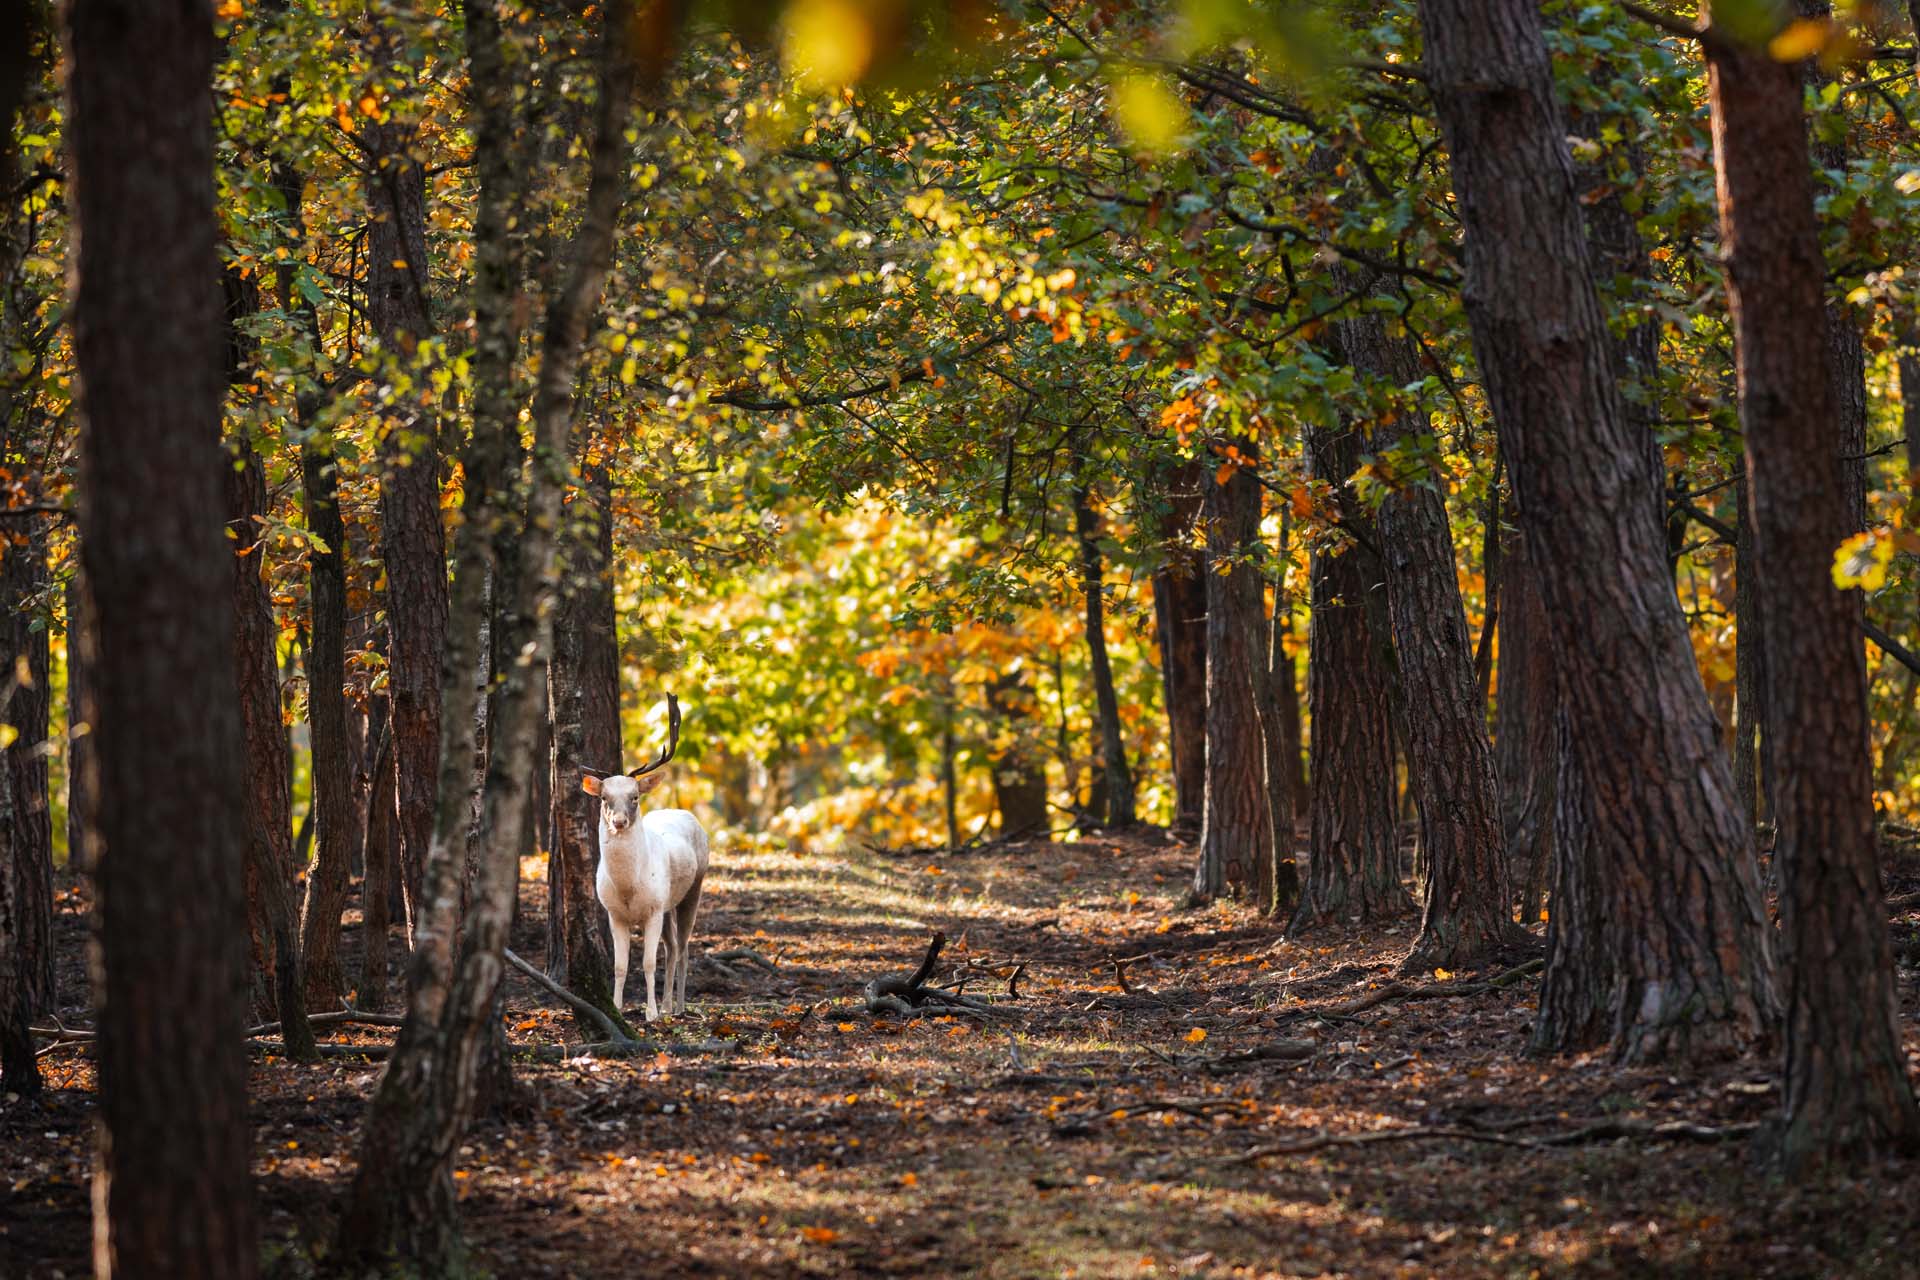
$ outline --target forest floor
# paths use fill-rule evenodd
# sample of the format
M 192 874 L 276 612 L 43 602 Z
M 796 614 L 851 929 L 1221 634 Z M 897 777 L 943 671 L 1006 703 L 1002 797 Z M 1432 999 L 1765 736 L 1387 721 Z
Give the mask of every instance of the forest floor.
M 649 1032 L 725 1049 L 625 1060 L 519 1061 L 522 1115 L 479 1122 L 460 1152 L 457 1188 L 477 1271 L 499 1277 L 702 1276 L 1920 1276 L 1920 1163 L 1889 1166 L 1868 1177 L 1791 1187 L 1756 1169 L 1745 1130 L 1777 1107 L 1774 1063 L 1749 1059 L 1680 1074 L 1526 1055 L 1537 973 L 1515 972 L 1524 954 L 1481 972 L 1412 977 L 1413 998 L 1386 999 L 1415 923 L 1281 940 L 1274 925 L 1232 905 L 1182 909 L 1191 851 L 1149 835 L 958 853 L 719 854 L 695 947 L 756 949 L 777 971 L 693 969 L 690 1014 Z M 252 1072 L 257 1179 L 272 1275 L 304 1275 L 328 1234 L 378 1065 L 338 1060 L 308 1067 L 256 1056 Z M 0 1105 L 0 1277 L 86 1275 L 92 1071 L 86 1051 L 58 1050 L 45 1059 L 50 1088 L 43 1101 Z M 874 1017 L 860 994 L 870 977 L 913 969 L 936 928 L 948 936 L 942 971 L 1006 1003 L 996 1016 Z M 509 974 L 510 1036 L 516 1045 L 558 1045 L 581 1036 L 532 983 Z M 59 924 L 66 1003 L 84 989 L 82 894 L 63 884 Z M 541 955 L 543 885 L 525 884 L 516 949 Z M 1912 974 L 1902 971 L 1910 1053 L 1920 1062 Z M 329 1035 L 335 1041 L 381 1040 L 375 1029 Z

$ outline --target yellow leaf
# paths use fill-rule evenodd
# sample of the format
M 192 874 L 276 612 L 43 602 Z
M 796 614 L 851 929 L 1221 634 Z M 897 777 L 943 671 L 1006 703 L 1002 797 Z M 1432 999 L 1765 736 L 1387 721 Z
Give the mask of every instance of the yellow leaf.
M 216 18 L 225 21 L 234 21 L 244 16 L 245 10 L 239 0 L 223 0 L 215 10 Z
M 1880 530 L 1869 530 L 1846 538 L 1835 551 L 1831 571 L 1832 581 L 1837 588 L 1844 589 L 1859 587 L 1867 591 L 1875 591 L 1884 586 L 1895 547 L 1893 539 Z
M 1187 1042 L 1197 1044 L 1203 1042 L 1207 1039 L 1208 1033 L 1204 1028 L 1194 1027 L 1188 1032 L 1184 1038 Z
M 1166 154 L 1178 149 L 1189 120 L 1188 108 L 1163 75 L 1134 71 L 1117 76 L 1110 89 L 1109 104 L 1116 123 L 1139 150 L 1152 154 Z
M 1778 62 L 1796 62 L 1818 53 L 1824 48 L 1832 33 L 1830 20 L 1823 18 L 1800 18 L 1795 20 L 1768 42 L 1768 53 Z
M 1447 981 L 1451 979 L 1455 976 L 1453 972 L 1443 968 L 1436 968 L 1433 972 L 1434 978 L 1438 981 Z

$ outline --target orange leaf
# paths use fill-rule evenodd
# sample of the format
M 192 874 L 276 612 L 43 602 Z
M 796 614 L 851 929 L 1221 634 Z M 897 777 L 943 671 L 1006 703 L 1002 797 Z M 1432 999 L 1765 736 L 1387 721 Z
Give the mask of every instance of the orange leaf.
M 812 1243 L 821 1244 L 830 1244 L 838 1239 L 839 1233 L 835 1229 L 819 1227 L 802 1227 L 801 1232 L 802 1236 Z

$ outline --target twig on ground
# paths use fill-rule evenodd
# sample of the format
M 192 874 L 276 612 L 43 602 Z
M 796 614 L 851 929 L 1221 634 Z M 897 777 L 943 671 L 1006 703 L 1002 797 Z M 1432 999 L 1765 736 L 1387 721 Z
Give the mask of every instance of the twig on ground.
M 1483 981 L 1463 983 L 1449 981 L 1412 985 L 1397 982 L 1388 984 L 1359 998 L 1342 1003 L 1291 1010 L 1281 1015 L 1284 1021 L 1331 1017 L 1349 1019 L 1360 1013 L 1394 1001 L 1461 998 L 1473 996 L 1504 987 L 1544 967 L 1544 960 L 1535 958 Z
M 631 1035 L 603 1010 L 570 992 L 509 949 L 503 949 L 504 958 L 512 965 L 600 1029 L 609 1043 L 637 1043 Z
M 1721 1142 L 1746 1137 L 1758 1128 L 1757 1122 L 1715 1127 L 1679 1121 L 1653 1123 L 1622 1120 L 1605 1120 L 1564 1132 L 1524 1137 L 1489 1130 L 1451 1126 L 1413 1126 L 1351 1134 L 1337 1134 L 1321 1131 L 1300 1139 L 1254 1148 L 1231 1159 L 1229 1163 L 1244 1164 L 1275 1155 L 1304 1154 L 1334 1146 L 1363 1146 L 1388 1142 L 1422 1140 L 1460 1140 L 1535 1149 L 1546 1149 L 1621 1138 L 1643 1138 L 1655 1141 Z

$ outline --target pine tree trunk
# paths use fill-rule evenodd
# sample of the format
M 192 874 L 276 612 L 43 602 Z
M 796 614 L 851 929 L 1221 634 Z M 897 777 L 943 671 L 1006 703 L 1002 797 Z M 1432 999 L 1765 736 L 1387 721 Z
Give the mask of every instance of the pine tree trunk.
M 361 973 L 356 994 L 357 1007 L 375 1012 L 388 1006 L 391 965 L 389 955 L 389 886 L 394 867 L 397 781 L 394 747 L 383 718 L 378 729 L 379 739 L 371 774 L 366 833 L 363 843 L 362 928 L 363 952 Z
M 32 1019 L 30 984 L 23 951 L 18 881 L 14 873 L 17 847 L 21 841 L 21 825 L 14 799 L 14 776 L 12 770 L 0 768 L 0 1093 L 28 1098 L 39 1093 L 42 1085 L 35 1048 L 29 1029 Z M 0 705 L 0 723 L 8 723 L 12 703 Z
M 380 554 L 386 570 L 390 711 L 399 783 L 398 823 L 400 880 L 407 893 L 409 940 L 417 946 L 425 861 L 433 840 L 440 739 L 442 656 L 447 647 L 449 606 L 445 539 L 440 516 L 441 477 L 439 423 L 416 390 L 398 400 L 382 444 L 383 473 L 380 500 Z M 419 343 L 435 333 L 426 294 L 425 185 L 410 126 L 397 119 L 367 126 L 369 224 L 367 314 L 387 356 L 404 368 L 412 367 Z M 376 62 L 396 58 L 392 31 L 376 36 Z
M 1741 1050 L 1769 1032 L 1777 1020 L 1769 937 L 1750 842 L 1665 559 L 1662 531 L 1645 498 L 1644 441 L 1635 439 L 1622 406 L 1573 181 L 1565 121 L 1556 102 L 1538 7 L 1529 0 L 1420 0 L 1426 68 L 1447 148 L 1465 237 L 1465 301 L 1474 344 L 1558 651 L 1594 656 L 1559 673 L 1583 790 L 1607 801 L 1588 806 L 1592 855 L 1573 869 L 1603 869 L 1614 974 L 1574 976 L 1576 989 L 1607 977 L 1615 1054 L 1630 1060 L 1656 1060 Z
M 1530 926 L 1539 919 L 1550 867 L 1556 856 L 1558 785 L 1563 745 L 1555 731 L 1557 696 L 1550 635 L 1534 567 L 1526 554 L 1524 539 L 1513 538 L 1501 561 L 1505 584 L 1500 618 L 1495 747 L 1502 792 L 1502 820 L 1507 842 L 1510 872 L 1517 883 L 1521 921 Z
M 1296 933 L 1322 923 L 1382 919 L 1405 912 L 1412 904 L 1401 880 L 1395 818 L 1394 738 L 1391 721 L 1391 680 L 1366 599 L 1379 588 L 1377 564 L 1362 545 L 1352 544 L 1339 551 L 1315 549 L 1310 564 L 1311 608 L 1308 695 L 1312 723 L 1308 863 L 1305 893 L 1290 927 Z M 1357 465 L 1360 439 L 1356 431 L 1313 428 L 1308 435 L 1311 474 L 1342 488 Z
M 1165 507 L 1158 521 L 1163 560 L 1152 576 L 1157 644 L 1159 650 L 1175 795 L 1175 808 L 1171 829 L 1175 836 L 1197 838 L 1204 816 L 1206 717 L 1206 593 L 1203 556 L 1191 543 L 1194 522 L 1201 506 L 1202 478 L 1198 464 L 1190 461 L 1174 466 L 1166 482 Z
M 1260 555 L 1261 488 L 1255 470 L 1258 450 L 1245 438 L 1231 441 L 1248 464 L 1229 468 L 1224 484 L 1219 474 L 1207 478 L 1204 505 L 1209 561 L 1207 574 L 1206 791 L 1200 854 L 1191 891 L 1195 900 L 1206 901 L 1227 893 L 1246 898 L 1267 913 L 1275 908 L 1276 870 L 1256 667 L 1264 673 L 1267 660 Z
M 584 770 L 607 774 L 622 769 L 619 717 L 619 675 L 611 539 L 611 485 L 605 466 L 588 462 L 581 467 L 584 484 L 569 510 L 573 523 L 566 546 L 566 589 L 556 622 L 549 676 L 552 724 L 552 817 L 554 844 L 550 867 L 556 874 L 558 948 L 563 963 L 554 976 L 577 995 L 618 1018 L 620 1012 L 613 1002 L 611 941 L 595 888 L 598 859 L 598 801 L 581 789 Z M 575 451 L 585 457 L 593 448 L 583 427 Z M 582 1034 L 597 1035 L 597 1030 L 582 1020 Z
M 1034 755 L 1032 743 L 1036 706 L 1027 666 L 1021 665 L 1002 671 L 986 688 L 987 703 L 998 719 L 990 762 L 1002 839 L 1049 839 L 1048 795 L 1044 766 Z
M 243 878 L 242 740 L 231 633 L 230 560 L 221 519 L 222 342 L 213 188 L 212 69 L 214 43 L 211 7 L 79 0 L 66 8 L 68 133 L 81 480 L 79 521 L 92 625 L 84 639 L 94 757 L 83 824 L 94 881 L 93 944 L 100 1122 L 94 1182 L 96 1274 L 245 1278 L 256 1271 L 242 1018 L 246 987 Z
M 288 1058 L 318 1060 L 307 1012 L 297 917 L 291 823 L 291 757 L 282 717 L 276 651 L 278 632 L 264 572 L 265 543 L 258 522 L 267 504 L 264 470 L 258 454 L 243 441 L 237 459 L 223 471 L 232 552 L 230 613 L 244 747 L 246 883 L 253 897 L 248 916 L 256 920 L 255 943 L 263 961 L 268 1008 L 281 1023 Z
M 1463 966 L 1515 940 L 1498 787 L 1454 560 L 1453 541 L 1443 497 L 1427 475 L 1398 476 L 1379 506 L 1376 525 L 1405 723 L 1409 785 L 1417 807 L 1423 863 L 1423 914 L 1420 933 L 1402 968 L 1411 971 Z M 1361 314 L 1339 325 L 1346 356 L 1356 373 L 1382 387 L 1404 387 L 1421 380 L 1420 362 L 1406 337 L 1390 337 L 1379 312 Z M 1397 446 L 1408 449 L 1429 429 L 1425 414 L 1404 407 L 1389 425 L 1377 425 L 1368 432 L 1367 448 L 1379 459 Z
M 512 83 L 495 17 L 487 0 L 470 0 L 465 15 L 479 120 L 475 150 L 482 197 L 474 235 L 480 248 L 474 430 L 466 452 L 467 516 L 457 535 L 434 846 L 424 875 L 424 915 L 410 975 L 409 1011 L 363 1129 L 358 1167 L 335 1243 L 341 1255 L 356 1262 L 398 1255 L 431 1274 L 446 1270 L 458 1252 L 450 1165 L 472 1112 L 482 1038 L 494 1006 L 517 879 L 518 839 L 523 829 L 553 630 L 551 601 L 570 441 L 574 381 L 586 329 L 609 268 L 628 169 L 625 123 L 635 77 L 627 40 L 631 3 L 609 7 L 600 44 L 600 99 L 594 114 L 590 185 L 562 285 L 549 305 L 533 408 L 534 447 L 525 512 L 515 520 L 504 509 L 518 420 L 511 410 L 513 330 L 498 269 L 506 259 L 507 210 L 517 177 L 507 163 Z M 486 787 L 485 846 L 472 907 L 465 915 L 457 968 L 448 930 L 458 889 L 474 746 L 471 674 L 477 663 L 483 580 L 510 542 L 519 556 L 502 650 L 516 656 L 499 674 L 501 699 Z
M 1796 749 L 1777 754 L 1776 851 L 1786 983 L 1786 1062 L 1779 1153 L 1792 1171 L 1908 1147 L 1920 1138 L 1920 1116 L 1906 1075 L 1883 896 L 1878 880 L 1865 674 L 1855 601 L 1833 587 L 1832 550 L 1856 526 L 1847 471 L 1831 464 L 1835 410 L 1830 325 L 1824 337 L 1804 322 L 1821 307 L 1826 273 L 1816 221 L 1799 69 L 1730 39 L 1710 41 L 1708 63 L 1722 236 L 1729 258 L 1728 276 L 1760 589 L 1779 606 L 1760 610 L 1769 656 L 1768 691 L 1775 731 Z
M 83 710 L 90 704 L 93 677 L 81 639 L 92 625 L 84 580 L 84 564 L 76 564 L 65 594 L 66 632 L 63 638 L 65 652 L 68 734 L 66 743 L 68 870 L 73 873 L 92 874 L 86 859 L 88 842 L 83 828 L 82 815 L 93 810 L 87 781 L 98 774 L 94 761 L 95 744 Z
M 1283 770 L 1293 823 L 1297 824 L 1308 815 L 1311 801 L 1303 738 L 1302 714 L 1297 667 L 1292 649 L 1296 641 L 1293 623 L 1294 600 L 1285 581 L 1276 581 L 1274 588 L 1274 608 L 1269 637 L 1269 670 L 1279 714 L 1280 766 Z M 1289 562 L 1291 541 L 1290 513 L 1284 506 L 1280 513 L 1280 556 L 1283 567 Z M 1287 848 L 1291 850 L 1291 832 Z
M 1119 829 L 1135 824 L 1134 786 L 1124 744 L 1113 675 L 1106 644 L 1103 559 L 1098 544 L 1100 526 L 1086 478 L 1087 460 L 1084 441 L 1076 439 L 1072 497 L 1082 582 L 1084 634 L 1089 654 L 1089 668 L 1095 694 L 1101 752 L 1102 805 L 1095 816 L 1105 827 Z
M 1748 487 L 1743 477 L 1734 488 L 1737 513 L 1735 551 L 1736 691 L 1733 771 L 1738 802 L 1749 826 L 1757 826 L 1764 809 L 1771 819 L 1771 771 L 1763 765 L 1772 737 L 1768 721 L 1766 648 L 1753 534 L 1754 527 Z
M 0 751 L 0 765 L 11 773 L 13 907 L 17 966 L 29 1018 L 56 1008 L 53 945 L 53 847 L 46 747 L 50 724 L 50 631 L 33 600 L 48 589 L 44 519 L 10 522 L 10 530 L 24 534 L 24 542 L 0 548 L 0 665 L 0 688 L 11 687 L 20 663 L 24 660 L 27 681 L 14 688 L 0 719 L 18 732 L 13 742 Z M 0 863 L 0 874 L 7 874 L 7 863 Z

